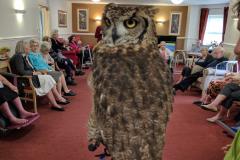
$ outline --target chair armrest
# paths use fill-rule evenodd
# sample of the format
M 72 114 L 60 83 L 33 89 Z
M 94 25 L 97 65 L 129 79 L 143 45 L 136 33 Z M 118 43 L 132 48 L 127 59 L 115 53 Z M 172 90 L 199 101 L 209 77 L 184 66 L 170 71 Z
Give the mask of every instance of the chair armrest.
M 4 72 L 0 72 L 1 75 L 5 77 L 7 77 L 14 78 L 18 76 L 18 75 L 12 73 Z
M 19 78 L 27 78 L 28 79 L 33 77 L 31 76 L 21 76 L 17 75 L 16 77 Z
M 23 79 L 21 80 L 26 79 L 24 80 L 28 81 L 29 84 L 31 88 L 35 88 L 34 87 L 32 79 L 32 76 L 28 76 L 28 75 L 23 76 L 17 75 L 16 78 L 16 85 L 17 83 L 17 82 L 20 78 L 20 80 Z
M 48 74 L 49 71 L 47 70 L 39 70 L 37 71 L 42 73 L 41 74 L 45 75 Z
M 15 74 L 10 73 L 6 72 L 1 72 L 0 74 L 5 77 L 5 78 L 16 86 L 17 84 L 17 75 Z

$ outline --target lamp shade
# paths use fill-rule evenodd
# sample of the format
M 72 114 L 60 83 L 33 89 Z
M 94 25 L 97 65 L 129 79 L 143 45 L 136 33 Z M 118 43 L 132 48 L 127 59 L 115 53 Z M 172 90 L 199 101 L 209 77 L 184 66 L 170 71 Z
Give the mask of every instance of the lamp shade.
M 172 0 L 170 1 L 174 4 L 180 4 L 185 0 Z

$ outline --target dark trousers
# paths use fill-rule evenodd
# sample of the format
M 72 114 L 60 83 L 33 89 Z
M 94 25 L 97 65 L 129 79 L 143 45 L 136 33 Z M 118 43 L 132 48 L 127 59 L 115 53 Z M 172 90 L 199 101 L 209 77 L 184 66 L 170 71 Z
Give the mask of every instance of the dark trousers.
M 189 77 L 191 74 L 191 68 L 189 67 L 184 67 L 181 74 L 183 77 Z
M 71 77 L 72 75 L 72 70 L 76 70 L 75 66 L 73 64 L 69 58 L 64 59 L 63 57 L 59 63 L 58 61 L 58 65 L 60 68 L 65 70 L 66 74 L 67 77 Z
M 222 106 L 227 109 L 229 109 L 232 105 L 234 101 L 240 101 L 240 86 L 238 84 L 232 83 L 230 83 L 225 86 L 224 87 L 221 91 L 220 94 L 226 96 L 227 98 L 222 102 Z
M 79 63 L 78 69 L 79 67 L 81 70 L 82 66 L 82 63 L 85 63 L 85 61 L 84 61 L 82 52 L 80 52 L 77 54 Z
M 175 85 L 174 86 L 175 89 L 178 90 L 179 90 L 179 89 L 183 91 L 187 90 L 187 88 L 193 84 L 193 83 L 197 81 L 198 78 L 203 76 L 203 72 L 201 71 L 199 72 L 195 72 L 197 73 L 192 74 L 183 80 L 179 83 Z

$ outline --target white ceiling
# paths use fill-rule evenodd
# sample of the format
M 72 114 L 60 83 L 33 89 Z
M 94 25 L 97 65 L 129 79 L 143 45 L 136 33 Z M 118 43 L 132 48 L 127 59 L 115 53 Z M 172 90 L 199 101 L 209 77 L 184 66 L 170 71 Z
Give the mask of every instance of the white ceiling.
M 113 3 L 130 4 L 136 4 L 153 5 L 172 5 L 171 0 L 101 0 L 100 4 L 101 3 Z M 224 4 L 229 3 L 230 0 L 184 0 L 184 3 L 180 4 L 183 5 L 201 5 L 218 4 Z M 81 2 L 93 2 L 90 0 L 70 0 L 68 1 Z

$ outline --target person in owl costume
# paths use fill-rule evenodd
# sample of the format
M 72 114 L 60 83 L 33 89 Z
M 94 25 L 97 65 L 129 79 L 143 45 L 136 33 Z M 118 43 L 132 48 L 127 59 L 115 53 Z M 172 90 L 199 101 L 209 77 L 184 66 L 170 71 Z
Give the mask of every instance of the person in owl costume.
M 151 7 L 137 6 L 131 6 L 112 4 L 108 4 L 105 9 L 102 19 L 103 35 L 103 39 L 98 43 L 94 49 L 94 58 L 93 71 L 91 81 L 93 92 L 94 105 L 89 120 L 88 126 L 89 150 L 93 151 L 101 143 L 105 145 L 113 160 L 161 160 L 164 143 L 165 132 L 169 116 L 172 110 L 172 76 L 168 66 L 161 57 L 158 50 L 155 26 L 153 18 L 156 12 Z

